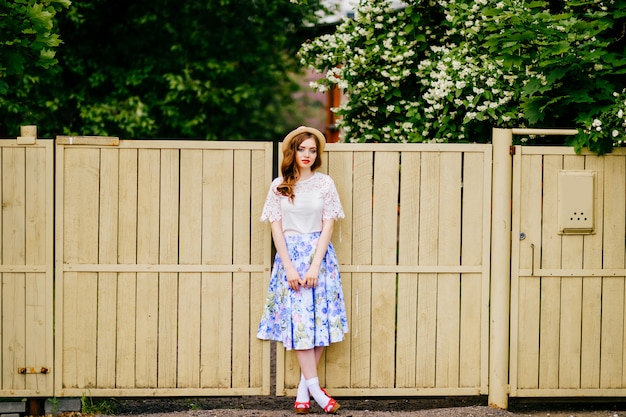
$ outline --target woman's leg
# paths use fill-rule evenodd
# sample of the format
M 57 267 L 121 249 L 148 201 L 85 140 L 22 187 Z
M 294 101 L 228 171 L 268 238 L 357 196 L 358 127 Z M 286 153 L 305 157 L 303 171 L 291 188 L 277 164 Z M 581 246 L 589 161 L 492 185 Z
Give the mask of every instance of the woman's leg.
M 309 349 L 307 350 L 297 350 L 295 351 L 302 373 L 306 380 L 317 377 L 317 362 L 316 353 L 315 349 Z
M 316 349 L 300 350 L 296 350 L 296 355 L 307 385 L 309 391 L 317 403 L 328 412 L 335 413 L 339 407 L 339 405 L 322 391 L 319 385 L 319 381 L 317 373 L 317 365 L 323 352 L 323 348 L 314 348 Z
M 300 381 L 298 386 L 296 398 L 296 402 L 302 404 L 306 403 L 310 401 L 310 396 L 308 387 L 306 383 L 306 378 L 302 371 Z M 323 354 L 324 348 L 323 346 L 314 348 L 315 361 L 316 365 L 316 376 L 317 374 L 317 370 L 319 366 L 319 363 Z
M 324 348 L 324 346 L 318 346 L 314 348 L 315 353 L 316 365 L 316 370 L 319 365 L 319 363 L 323 354 Z

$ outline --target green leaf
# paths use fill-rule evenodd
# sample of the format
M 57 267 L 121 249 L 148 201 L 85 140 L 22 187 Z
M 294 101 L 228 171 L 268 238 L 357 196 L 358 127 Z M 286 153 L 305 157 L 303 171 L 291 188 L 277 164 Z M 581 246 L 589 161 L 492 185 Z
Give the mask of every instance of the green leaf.
M 542 99 L 540 98 L 534 99 L 530 98 L 522 101 L 521 106 L 523 110 L 525 118 L 528 120 L 531 125 L 533 125 L 543 120 L 544 116 L 541 110 L 542 106 Z

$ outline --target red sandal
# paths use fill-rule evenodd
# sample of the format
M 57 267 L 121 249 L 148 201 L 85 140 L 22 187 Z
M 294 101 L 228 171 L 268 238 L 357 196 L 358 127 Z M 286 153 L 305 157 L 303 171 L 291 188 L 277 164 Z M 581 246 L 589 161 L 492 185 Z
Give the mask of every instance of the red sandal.
M 310 410 L 310 401 L 302 402 L 295 401 L 294 405 L 294 409 L 296 414 L 308 414 Z
M 330 414 L 336 414 L 340 407 L 340 404 L 336 402 L 337 401 L 332 398 L 331 397 L 328 403 L 323 409 L 325 413 Z

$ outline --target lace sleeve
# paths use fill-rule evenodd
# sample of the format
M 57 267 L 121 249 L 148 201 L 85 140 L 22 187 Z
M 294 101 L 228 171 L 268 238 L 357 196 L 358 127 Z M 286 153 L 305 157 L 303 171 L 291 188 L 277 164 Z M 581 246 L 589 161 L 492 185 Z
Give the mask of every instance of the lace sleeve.
M 263 210 L 261 216 L 260 220 L 263 221 L 276 222 L 274 221 L 282 220 L 282 214 L 280 200 L 280 196 L 277 191 L 277 186 L 282 182 L 282 178 L 276 178 L 272 183 L 268 192 Z
M 329 177 L 327 177 L 328 184 L 324 195 L 324 199 L 323 220 L 327 220 L 331 219 L 335 220 L 346 217 L 345 216 L 339 197 L 336 187 L 333 180 Z

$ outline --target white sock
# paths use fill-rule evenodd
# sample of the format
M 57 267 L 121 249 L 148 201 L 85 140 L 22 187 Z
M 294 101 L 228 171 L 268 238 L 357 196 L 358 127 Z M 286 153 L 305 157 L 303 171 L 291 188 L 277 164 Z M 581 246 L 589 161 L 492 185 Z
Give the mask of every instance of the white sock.
M 296 400 L 298 402 L 306 402 L 310 401 L 309 389 L 308 389 L 306 381 L 303 374 L 301 374 L 301 378 L 298 386 Z
M 320 389 L 319 380 L 317 377 L 306 380 L 306 384 L 310 393 L 318 404 L 323 408 L 327 406 L 330 400 L 330 398 Z

